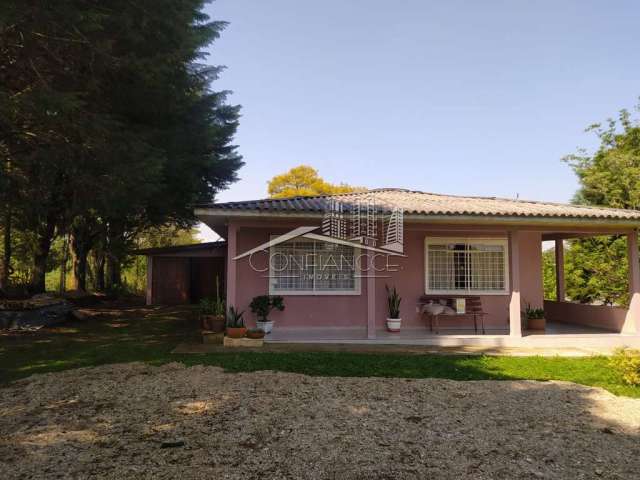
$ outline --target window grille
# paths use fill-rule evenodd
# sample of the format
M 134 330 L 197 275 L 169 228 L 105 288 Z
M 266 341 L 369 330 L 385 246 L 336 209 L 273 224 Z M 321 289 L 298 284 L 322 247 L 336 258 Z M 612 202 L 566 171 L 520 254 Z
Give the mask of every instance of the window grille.
M 426 240 L 426 293 L 483 293 L 487 294 L 506 293 L 508 289 L 507 241 L 502 239 L 440 239 L 432 238 Z
M 325 242 L 305 239 L 295 239 L 271 247 L 270 260 L 270 294 L 306 294 L 311 295 L 334 294 L 360 294 L 360 285 L 356 262 L 356 249 L 352 247 Z

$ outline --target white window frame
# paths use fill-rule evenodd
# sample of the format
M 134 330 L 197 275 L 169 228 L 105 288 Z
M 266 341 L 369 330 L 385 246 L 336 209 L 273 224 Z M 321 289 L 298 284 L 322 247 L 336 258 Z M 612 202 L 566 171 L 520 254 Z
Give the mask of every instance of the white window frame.
M 455 237 L 425 237 L 424 251 L 425 267 L 425 294 L 430 295 L 508 295 L 510 292 L 510 279 L 509 275 L 510 255 L 509 242 L 507 238 Z M 504 290 L 473 290 L 469 289 L 461 290 L 434 290 L 430 289 L 429 280 L 429 263 L 428 246 L 432 244 L 448 244 L 451 243 L 456 243 L 492 245 L 501 245 L 504 249 Z
M 279 289 L 274 286 L 275 275 L 274 275 L 272 262 L 270 261 L 277 245 L 270 247 L 269 254 L 269 276 L 268 280 L 269 286 L 269 295 L 290 296 L 357 296 L 361 295 L 361 273 L 360 262 L 356 261 L 360 255 L 361 249 L 354 247 L 354 262 L 355 266 L 354 277 L 354 288 L 351 290 L 295 290 Z M 320 240 L 308 239 L 314 242 L 314 245 L 321 242 Z M 277 238 L 279 235 L 272 235 L 271 239 Z

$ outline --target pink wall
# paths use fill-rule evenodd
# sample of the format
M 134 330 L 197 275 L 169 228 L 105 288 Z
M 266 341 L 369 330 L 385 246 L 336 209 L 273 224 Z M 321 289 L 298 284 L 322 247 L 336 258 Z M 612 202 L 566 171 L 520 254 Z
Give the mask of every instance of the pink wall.
M 506 238 L 507 232 L 494 232 L 490 234 L 474 233 L 446 232 L 438 228 L 431 230 L 423 225 L 405 225 L 404 238 L 405 258 L 397 257 L 392 261 L 399 265 L 399 271 L 390 273 L 390 278 L 378 278 L 376 284 L 376 326 L 380 329 L 385 328 L 387 309 L 385 284 L 396 287 L 403 299 L 401 305 L 401 316 L 403 320 L 403 328 L 420 328 L 426 326 L 425 321 L 417 311 L 417 303 L 421 295 L 425 294 L 425 260 L 424 247 L 425 237 L 451 237 L 455 238 L 479 236 L 498 238 Z M 485 318 L 485 327 L 489 329 L 507 329 L 509 324 L 509 294 L 503 295 L 487 295 L 481 296 L 483 310 L 488 314 Z M 456 328 L 467 329 L 473 326 L 471 318 L 466 320 L 454 317 L 448 319 L 441 316 L 440 325 L 444 328 Z M 530 274 L 534 274 L 528 265 L 527 270 Z
M 387 309 L 385 285 L 396 286 L 402 298 L 401 313 L 404 328 L 421 328 L 426 325 L 416 310 L 418 299 L 425 291 L 424 239 L 428 236 L 463 237 L 476 236 L 506 238 L 507 231 L 495 231 L 491 233 L 446 232 L 439 228 L 432 229 L 424 225 L 405 225 L 404 238 L 405 257 L 394 257 L 389 262 L 397 265 L 398 271 L 388 273 L 389 277 L 375 279 L 375 324 L 378 329 L 385 328 Z M 273 312 L 273 318 L 282 328 L 301 327 L 367 327 L 367 281 L 363 278 L 361 282 L 361 295 L 335 295 L 308 296 L 285 295 L 285 312 Z M 534 232 L 523 232 L 520 236 L 522 298 L 534 306 L 542 306 L 541 245 L 541 234 Z M 268 294 L 268 280 L 265 273 L 256 273 L 249 264 L 248 258 L 237 260 L 237 282 L 236 305 L 241 310 L 246 310 L 245 319 L 253 326 L 254 318 L 248 306 L 253 296 Z M 509 328 L 509 295 L 482 295 L 483 308 L 488 314 L 485 320 L 486 328 Z M 270 235 L 284 233 L 289 230 L 289 228 L 249 227 L 239 227 L 237 235 L 237 252 L 241 253 L 269 240 Z M 267 267 L 267 255 L 259 255 L 252 262 L 257 268 Z M 459 325 L 467 329 L 471 324 L 460 325 L 460 319 L 453 318 L 447 322 L 440 322 L 443 327 Z
M 359 327 L 366 328 L 367 322 L 367 310 L 366 281 L 361 281 L 361 295 L 350 295 L 332 296 L 292 295 L 284 296 L 285 310 L 281 312 L 275 310 L 270 317 L 275 320 L 280 328 L 311 327 Z M 237 280 L 236 305 L 239 310 L 245 310 L 245 319 L 249 327 L 255 325 L 255 316 L 250 312 L 249 304 L 254 296 L 269 294 L 269 287 L 267 273 L 258 273 L 252 269 L 247 257 L 237 261 Z M 289 229 L 244 227 L 238 229 L 237 238 L 237 252 L 240 254 L 269 240 L 271 235 L 285 233 Z M 269 267 L 266 254 L 256 254 L 252 260 L 252 264 L 259 270 Z
M 602 305 L 591 305 L 568 302 L 549 301 L 544 301 L 545 316 L 548 321 L 552 321 L 566 323 L 589 326 L 603 329 L 618 333 L 621 331 L 627 314 L 627 309 L 619 307 L 615 307 Z
M 542 308 L 544 299 L 542 268 L 542 238 L 540 232 L 532 232 L 522 231 L 519 236 L 520 240 L 520 275 L 521 297 L 522 311 L 526 307 L 527 303 L 533 308 Z

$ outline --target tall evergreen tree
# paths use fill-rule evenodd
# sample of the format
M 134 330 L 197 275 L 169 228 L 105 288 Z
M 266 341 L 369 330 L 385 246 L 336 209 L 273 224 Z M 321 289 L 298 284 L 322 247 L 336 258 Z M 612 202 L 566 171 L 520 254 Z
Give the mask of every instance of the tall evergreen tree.
M 98 245 L 110 267 L 112 284 L 119 281 L 119 266 L 134 235 L 150 226 L 168 223 L 191 225 L 194 221 L 191 204 L 208 199 L 235 179 L 242 162 L 230 142 L 238 125 L 239 107 L 226 105 L 226 92 L 215 92 L 210 87 L 220 68 L 198 64 L 205 56 L 203 49 L 218 37 L 225 23 L 210 21 L 202 12 L 203 0 L 144 0 L 132 1 L 62 0 L 54 3 L 9 0 L 4 8 L 0 36 L 0 143 L 4 158 L 18 174 L 1 188 L 14 191 L 12 210 L 17 228 L 28 232 L 33 244 L 33 290 L 43 291 L 48 252 L 56 234 L 70 232 L 74 254 L 74 270 L 77 286 L 84 289 L 89 251 Z

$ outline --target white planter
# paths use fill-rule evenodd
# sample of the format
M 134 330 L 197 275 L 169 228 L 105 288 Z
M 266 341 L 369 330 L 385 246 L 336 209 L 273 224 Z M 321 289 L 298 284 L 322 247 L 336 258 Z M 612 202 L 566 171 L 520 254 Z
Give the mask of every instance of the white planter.
M 273 326 L 274 322 L 272 321 L 267 321 L 265 322 L 261 321 L 257 321 L 257 328 L 262 330 L 267 334 L 271 333 Z
M 401 320 L 400 318 L 396 319 L 387 318 L 386 320 L 387 324 L 387 327 L 390 332 L 399 332 L 401 328 Z

